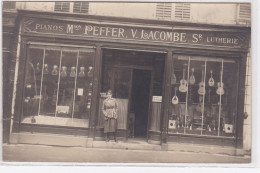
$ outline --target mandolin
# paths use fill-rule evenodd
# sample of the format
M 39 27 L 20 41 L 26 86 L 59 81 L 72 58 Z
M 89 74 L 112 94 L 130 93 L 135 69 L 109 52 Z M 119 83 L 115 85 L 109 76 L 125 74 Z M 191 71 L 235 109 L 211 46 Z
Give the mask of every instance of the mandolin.
M 183 68 L 183 77 L 180 81 L 179 91 L 182 92 L 187 92 L 188 86 L 188 84 L 186 80 L 185 79 L 185 68 Z
M 199 84 L 198 94 L 200 95 L 204 95 L 205 94 L 205 90 L 204 77 L 204 72 L 202 69 L 202 75 L 201 82 Z
M 214 86 L 215 82 L 214 84 L 214 80 L 212 76 L 213 71 L 211 70 L 210 69 L 211 76 L 208 82 L 208 84 L 210 87 Z
M 195 84 L 195 79 L 194 72 L 194 68 L 192 68 L 192 75 L 190 77 L 189 82 L 191 85 Z
M 179 88 L 175 87 L 175 94 L 172 99 L 172 104 L 175 104 L 173 105 L 178 104 L 179 101 L 177 95 L 176 94 L 176 90 Z
M 176 76 L 174 72 L 174 68 L 173 71 L 173 73 L 171 75 L 171 85 L 175 85 L 176 83 Z

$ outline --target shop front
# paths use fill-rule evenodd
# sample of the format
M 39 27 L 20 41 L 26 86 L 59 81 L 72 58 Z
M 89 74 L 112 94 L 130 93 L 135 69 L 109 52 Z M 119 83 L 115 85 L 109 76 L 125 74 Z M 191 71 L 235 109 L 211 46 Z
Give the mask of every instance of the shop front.
M 74 137 L 73 145 L 76 140 L 86 142 L 85 147 L 92 141 L 104 141 L 104 116 L 102 110 L 103 103 L 106 98 L 106 92 L 110 89 L 118 104 L 117 132 L 115 138 L 126 143 L 130 140 L 139 140 L 153 144 L 184 143 L 240 147 L 242 143 L 243 125 L 244 86 L 247 48 L 249 43 L 250 32 L 247 28 L 155 21 L 147 21 L 139 19 L 130 19 L 109 17 L 48 13 L 28 11 L 19 11 L 18 51 L 15 74 L 16 78 L 14 92 L 15 98 L 13 105 L 13 115 L 10 141 L 14 143 L 37 143 L 66 145 L 60 137 Z M 37 140 L 40 135 L 47 135 L 48 137 Z

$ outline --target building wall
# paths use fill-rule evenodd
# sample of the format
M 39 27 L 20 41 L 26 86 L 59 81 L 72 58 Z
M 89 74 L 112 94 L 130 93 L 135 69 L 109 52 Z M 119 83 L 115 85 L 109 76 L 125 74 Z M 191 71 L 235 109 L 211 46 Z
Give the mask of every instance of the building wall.
M 224 3 L 226 4 L 196 3 L 190 3 L 190 20 L 185 20 L 188 22 L 192 22 L 214 24 L 221 24 L 240 25 L 244 25 L 238 21 L 238 10 L 239 4 L 232 3 L 230 4 Z M 159 19 L 156 15 L 156 7 L 157 3 L 122 3 L 100 2 L 89 2 L 89 14 L 93 15 L 116 16 L 132 18 L 153 19 Z M 53 2 L 17 2 L 16 8 L 23 9 L 41 11 L 54 11 L 54 7 L 55 3 Z M 171 17 L 163 19 L 161 17 L 160 20 L 177 20 L 175 17 L 175 7 L 176 3 L 172 3 L 171 13 Z M 70 12 L 73 13 L 73 3 L 71 2 L 70 8 Z
M 232 3 L 230 4 L 225 3 L 225 4 L 196 3 L 195 3 L 191 3 L 190 8 L 190 19 L 184 22 L 191 22 L 212 24 L 231 25 L 242 25 L 246 26 L 249 24 L 239 22 L 239 16 L 238 18 L 239 8 L 239 4 Z M 89 7 L 89 14 L 94 15 L 112 16 L 121 17 L 136 18 L 149 19 L 159 19 L 156 15 L 156 7 L 157 3 L 119 3 L 97 2 L 90 2 Z M 251 51 L 249 51 L 248 56 L 246 82 L 245 110 L 248 114 L 248 118 L 244 122 L 244 149 L 249 150 L 251 149 L 251 103 Z M 42 11 L 54 11 L 54 2 L 16 2 L 16 8 L 19 9 L 31 10 Z M 175 8 L 176 3 L 172 3 L 171 10 L 171 14 L 170 18 L 160 19 L 161 20 L 177 20 L 175 17 Z M 71 3 L 70 8 L 70 13 L 72 13 L 73 3 Z

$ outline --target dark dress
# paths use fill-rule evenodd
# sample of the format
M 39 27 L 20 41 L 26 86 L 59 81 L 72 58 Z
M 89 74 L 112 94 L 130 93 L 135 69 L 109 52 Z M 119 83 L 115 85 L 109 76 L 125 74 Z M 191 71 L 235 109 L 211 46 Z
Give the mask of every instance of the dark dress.
M 116 99 L 112 98 L 108 98 L 104 100 L 102 107 L 102 111 L 104 115 L 104 133 L 115 132 L 117 127 L 117 109 L 118 105 Z

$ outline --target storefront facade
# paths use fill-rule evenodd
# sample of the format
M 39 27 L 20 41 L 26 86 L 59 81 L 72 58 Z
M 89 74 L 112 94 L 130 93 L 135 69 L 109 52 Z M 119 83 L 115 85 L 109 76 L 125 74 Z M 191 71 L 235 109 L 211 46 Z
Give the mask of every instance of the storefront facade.
M 35 143 L 35 138 L 41 134 L 48 134 L 54 138 L 62 135 L 73 136 L 90 141 L 104 141 L 103 131 L 104 117 L 101 110 L 102 103 L 106 97 L 106 93 L 110 88 L 118 103 L 117 140 L 126 142 L 131 138 L 137 138 L 152 144 L 185 143 L 239 147 L 243 145 L 244 98 L 245 71 L 250 32 L 249 28 L 159 21 L 79 15 L 19 11 L 18 26 L 18 50 L 15 74 L 15 83 L 13 108 L 13 118 L 11 122 L 11 134 L 10 141 L 14 143 Z M 25 140 L 21 135 L 29 134 Z M 59 145 L 63 143 L 58 141 Z

